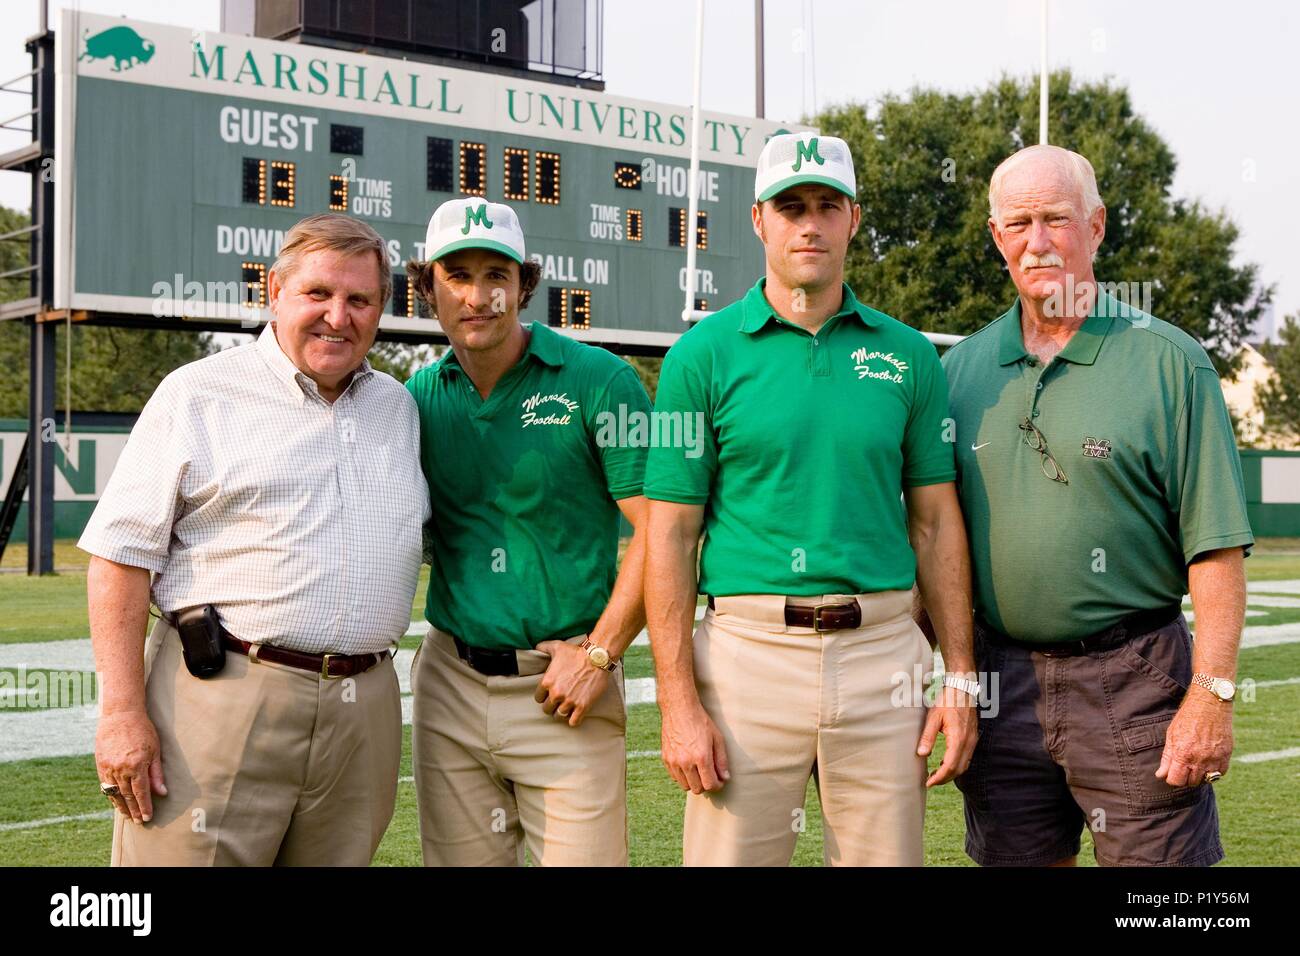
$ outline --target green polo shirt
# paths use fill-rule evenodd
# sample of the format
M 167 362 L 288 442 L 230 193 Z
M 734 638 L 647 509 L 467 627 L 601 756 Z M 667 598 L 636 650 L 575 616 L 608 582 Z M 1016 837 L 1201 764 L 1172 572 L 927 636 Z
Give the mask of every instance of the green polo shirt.
M 944 357 L 956 430 L 959 489 L 970 537 L 976 609 L 992 626 L 1022 641 L 1070 641 L 1109 627 L 1127 615 L 1180 602 L 1187 590 L 1187 563 L 1205 551 L 1253 544 L 1234 436 L 1216 372 L 1202 347 L 1183 331 L 1101 293 L 1092 313 L 1063 349 L 1047 366 L 1025 352 L 1019 299 L 1007 313 L 950 349 Z M 1048 479 L 1020 424 L 1028 418 L 1040 430 L 1069 484 Z
M 844 284 L 842 308 L 815 335 L 773 313 L 761 279 L 743 298 L 694 325 L 667 353 L 659 381 L 655 415 L 682 415 L 684 423 L 698 420 L 703 440 L 691 448 L 651 447 L 644 492 L 649 498 L 704 506 L 705 539 L 700 568 L 700 591 L 714 595 L 779 594 L 802 596 L 869 592 L 912 588 L 916 573 L 901 495 L 905 487 L 954 481 L 952 444 L 943 440 L 948 413 L 946 383 L 935 348 L 920 332 L 859 302 Z
M 615 583 L 620 515 L 616 500 L 642 494 L 646 448 L 617 427 L 619 416 L 649 415 L 650 403 L 634 369 L 612 353 L 564 337 L 543 324 L 533 323 L 527 351 L 483 400 L 451 350 L 406 382 L 420 414 L 422 463 L 432 502 L 433 556 L 425 614 L 430 624 L 477 647 L 528 649 L 543 640 L 589 632 L 605 608 Z

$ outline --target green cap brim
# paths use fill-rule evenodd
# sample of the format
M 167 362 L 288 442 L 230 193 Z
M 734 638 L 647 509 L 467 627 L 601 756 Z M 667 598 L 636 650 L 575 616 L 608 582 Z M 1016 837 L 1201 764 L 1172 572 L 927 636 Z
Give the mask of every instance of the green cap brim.
M 767 201 L 782 191 L 797 185 L 812 183 L 826 185 L 847 196 L 851 199 L 856 200 L 855 194 L 848 189 L 844 183 L 831 177 L 809 174 L 795 174 L 774 184 L 764 191 L 758 198 L 758 202 Z
M 436 254 L 429 256 L 429 261 L 434 261 L 456 251 L 473 248 L 487 249 L 504 255 L 522 265 L 524 259 L 516 250 L 504 243 L 492 239 L 472 237 L 468 237 L 463 239 L 454 241 L 437 250 Z

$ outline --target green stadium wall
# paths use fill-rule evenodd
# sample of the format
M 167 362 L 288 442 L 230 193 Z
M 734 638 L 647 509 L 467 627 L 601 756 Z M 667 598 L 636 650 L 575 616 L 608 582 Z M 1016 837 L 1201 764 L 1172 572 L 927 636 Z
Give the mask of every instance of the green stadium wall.
M 123 425 L 77 425 L 74 419 L 73 440 L 75 463 L 63 454 L 63 431 L 59 429 L 56 456 L 55 536 L 61 539 L 77 538 L 82 533 L 131 429 Z M 1256 537 L 1300 536 L 1300 452 L 1242 449 L 1240 453 L 1249 517 Z M 6 490 L 24 443 L 26 421 L 0 418 L 0 497 Z M 22 505 L 10 543 L 25 543 L 27 505 Z M 620 522 L 623 535 L 632 533 L 625 520 Z

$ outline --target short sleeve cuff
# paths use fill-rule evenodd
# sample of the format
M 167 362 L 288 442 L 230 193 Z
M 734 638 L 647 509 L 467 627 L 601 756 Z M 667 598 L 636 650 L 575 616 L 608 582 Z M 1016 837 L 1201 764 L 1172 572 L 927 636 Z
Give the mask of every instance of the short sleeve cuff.
M 956 478 L 956 470 L 951 468 L 941 471 L 924 472 L 906 475 L 904 479 L 904 485 L 908 487 L 915 487 L 946 483 L 955 482 Z
M 1251 548 L 1255 542 L 1253 533 L 1248 530 L 1203 537 L 1184 547 L 1185 562 L 1189 564 L 1197 557 L 1208 552 L 1236 547 L 1243 547 L 1246 556 L 1249 556 Z
M 113 546 L 90 534 L 83 534 L 77 545 L 79 549 L 98 557 L 118 564 L 145 569 L 156 574 L 161 574 L 166 568 L 169 562 L 169 555 L 159 555 L 153 551 L 136 547 L 119 545 Z
M 643 484 L 639 482 L 634 483 L 627 483 L 609 487 L 608 490 L 612 499 L 616 501 L 641 495 L 643 492 Z
M 709 497 L 708 493 L 679 492 L 670 490 L 645 488 L 642 492 L 647 499 L 690 505 L 702 505 L 706 503 Z

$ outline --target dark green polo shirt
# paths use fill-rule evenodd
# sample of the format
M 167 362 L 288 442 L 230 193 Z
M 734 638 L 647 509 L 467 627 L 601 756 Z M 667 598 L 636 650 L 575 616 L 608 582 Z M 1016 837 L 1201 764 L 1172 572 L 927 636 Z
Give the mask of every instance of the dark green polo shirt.
M 704 506 L 705 539 L 701 561 L 700 590 L 715 595 L 763 593 L 802 596 L 910 589 L 915 579 L 915 557 L 910 547 L 901 493 L 905 487 L 954 481 L 953 451 L 943 432 L 948 415 L 946 382 L 935 348 L 920 332 L 859 302 L 844 284 L 842 308 L 815 335 L 775 315 L 765 296 L 762 279 L 741 299 L 695 325 L 668 351 L 659 380 L 655 414 L 700 421 L 702 441 L 694 448 L 651 447 L 644 492 L 649 498 Z
M 1102 293 L 1089 317 L 1049 365 L 1027 355 L 1022 338 L 1019 299 L 1007 313 L 950 349 L 944 357 L 956 430 L 959 489 L 970 537 L 976 609 L 991 625 L 1020 640 L 1049 642 L 1076 639 L 1108 627 L 1127 615 L 1180 602 L 1187 589 L 1187 563 L 1205 551 L 1252 544 L 1236 442 L 1216 372 L 1202 347 L 1184 332 Z M 1040 430 L 1069 484 L 1049 480 L 1019 425 L 1028 418 Z
M 613 354 L 560 335 L 543 324 L 532 323 L 529 346 L 519 362 L 504 375 L 484 402 L 450 349 L 440 361 L 417 372 L 406 384 L 420 410 L 422 463 L 432 502 L 433 556 L 425 613 L 428 622 L 473 646 L 528 649 L 543 640 L 589 632 L 605 608 L 615 582 L 620 514 L 616 500 L 642 494 L 646 448 L 617 427 L 619 416 L 649 415 L 650 403 L 634 369 Z

